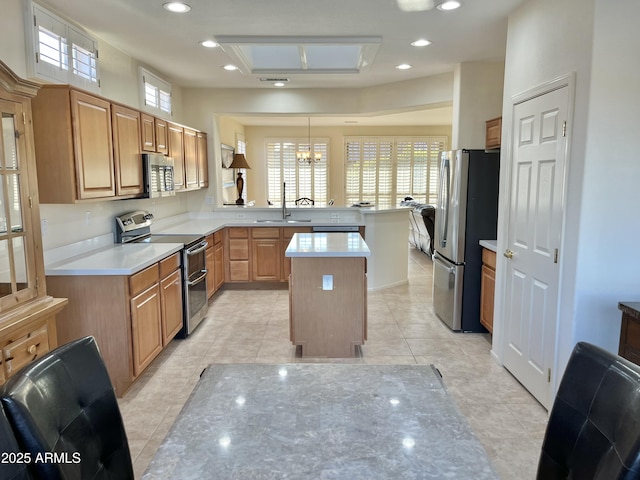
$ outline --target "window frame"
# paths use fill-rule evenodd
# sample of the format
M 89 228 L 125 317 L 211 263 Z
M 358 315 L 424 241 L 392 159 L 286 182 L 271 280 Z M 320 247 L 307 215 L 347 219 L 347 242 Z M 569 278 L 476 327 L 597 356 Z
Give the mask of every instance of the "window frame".
M 28 0 L 25 18 L 27 43 L 27 63 L 29 76 L 55 83 L 72 85 L 93 93 L 99 94 L 101 89 L 98 41 L 78 25 L 74 24 L 55 14 L 43 6 Z M 59 48 L 51 47 L 51 52 L 58 55 L 58 62 L 45 60 L 49 55 L 43 54 L 40 34 L 42 29 L 52 38 L 57 37 L 59 41 Z M 78 64 L 78 50 L 85 54 L 85 62 Z
M 139 80 L 140 108 L 147 113 L 157 116 L 170 119 L 173 115 L 172 92 L 172 84 L 144 67 L 140 65 L 138 68 L 139 74 Z M 147 85 L 155 89 L 154 104 L 147 103 Z M 168 108 L 162 108 L 162 104 L 168 102 Z

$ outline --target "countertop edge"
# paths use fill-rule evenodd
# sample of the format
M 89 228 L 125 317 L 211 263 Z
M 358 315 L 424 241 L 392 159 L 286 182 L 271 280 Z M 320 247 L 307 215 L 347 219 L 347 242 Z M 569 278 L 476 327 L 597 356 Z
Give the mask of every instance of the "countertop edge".
M 479 244 L 483 247 L 494 252 L 495 254 L 497 251 L 497 240 L 479 240 Z

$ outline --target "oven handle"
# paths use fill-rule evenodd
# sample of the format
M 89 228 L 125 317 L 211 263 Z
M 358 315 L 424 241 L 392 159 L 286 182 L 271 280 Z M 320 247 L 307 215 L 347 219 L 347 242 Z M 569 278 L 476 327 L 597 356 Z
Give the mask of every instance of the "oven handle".
M 207 270 L 205 269 L 206 270 L 201 270 L 202 275 L 193 281 L 187 281 L 187 285 L 189 286 L 193 286 L 196 285 L 201 282 L 205 279 L 207 274 Z
M 203 251 L 207 248 L 208 244 L 207 240 L 202 242 L 202 243 L 197 246 L 193 247 L 190 248 L 192 249 L 187 249 L 186 252 L 187 255 L 190 256 L 194 255 Z

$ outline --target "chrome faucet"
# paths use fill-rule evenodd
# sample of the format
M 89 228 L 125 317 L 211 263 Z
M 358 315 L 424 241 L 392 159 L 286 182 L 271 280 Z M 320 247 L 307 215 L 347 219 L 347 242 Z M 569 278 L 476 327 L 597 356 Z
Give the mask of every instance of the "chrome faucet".
M 291 213 L 288 213 L 286 207 L 286 182 L 283 182 L 283 187 L 282 208 L 282 220 L 286 220 L 287 217 L 291 216 Z

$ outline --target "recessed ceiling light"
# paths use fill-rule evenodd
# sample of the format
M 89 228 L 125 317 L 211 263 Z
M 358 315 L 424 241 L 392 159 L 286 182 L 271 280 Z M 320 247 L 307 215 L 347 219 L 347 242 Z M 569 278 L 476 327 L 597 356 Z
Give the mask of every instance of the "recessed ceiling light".
M 401 70 L 406 70 L 412 68 L 412 65 L 406 64 L 402 64 L 398 65 L 394 68 Z
M 226 65 L 223 68 L 228 71 L 233 71 L 238 70 L 238 67 L 234 65 L 230 64 Z
M 187 4 L 180 2 L 170 2 L 162 4 L 164 9 L 173 13 L 185 13 L 190 11 L 191 7 Z
M 275 82 L 273 85 L 273 86 L 278 87 L 284 87 L 285 85 L 285 83 L 283 82 Z
M 428 40 L 424 39 L 420 39 L 411 43 L 412 46 L 419 47 L 427 46 L 431 44 L 431 43 L 433 43 Z
M 437 6 L 437 9 L 443 11 L 455 10 L 461 6 L 460 2 L 453 0 L 449 0 L 442 3 Z
M 208 39 L 200 42 L 200 45 L 207 48 L 214 48 L 219 46 L 218 43 L 212 40 Z

